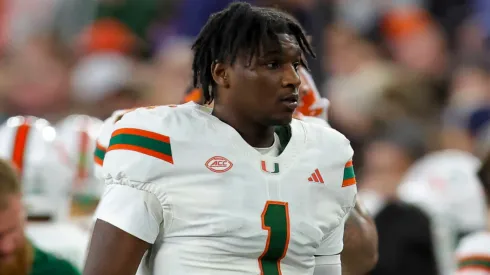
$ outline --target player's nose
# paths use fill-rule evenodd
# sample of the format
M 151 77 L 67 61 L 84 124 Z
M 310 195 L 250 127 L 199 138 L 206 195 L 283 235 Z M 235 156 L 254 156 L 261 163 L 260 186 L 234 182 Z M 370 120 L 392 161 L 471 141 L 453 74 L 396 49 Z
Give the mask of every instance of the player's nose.
M 294 64 L 290 64 L 286 66 L 285 67 L 284 72 L 282 80 L 282 86 L 286 88 L 287 87 L 291 87 L 298 88 L 301 84 L 301 79 L 296 66 Z

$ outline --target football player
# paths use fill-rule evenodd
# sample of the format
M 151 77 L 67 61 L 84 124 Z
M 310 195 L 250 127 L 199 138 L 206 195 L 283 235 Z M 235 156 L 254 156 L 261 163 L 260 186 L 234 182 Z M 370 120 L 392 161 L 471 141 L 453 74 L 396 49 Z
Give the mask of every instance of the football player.
M 352 211 L 346 222 L 344 237 L 344 248 L 341 254 L 342 264 L 342 274 L 364 274 L 371 270 L 375 265 L 377 261 L 377 232 L 374 222 L 367 211 L 362 207 L 362 203 L 358 197 L 356 205 Z M 329 102 L 327 98 L 322 98 L 310 73 L 305 68 L 301 67 L 298 72 L 300 76 L 301 82 L 299 89 L 299 104 L 293 116 L 306 122 L 329 126 L 327 121 Z M 95 161 L 95 168 L 98 173 L 99 177 L 102 177 L 102 167 L 103 161 L 115 123 L 122 118 L 124 114 L 131 110 L 118 110 L 113 113 L 112 116 L 105 120 L 97 140 L 97 148 L 94 155 Z M 202 93 L 202 89 L 193 88 L 184 99 L 185 103 L 190 102 L 203 103 Z
M 356 184 L 351 158 L 354 152 L 345 137 L 333 129 L 291 119 L 298 104 L 299 67 L 304 64 L 303 53 L 314 55 L 299 24 L 288 15 L 273 9 L 252 7 L 248 4 L 236 2 L 210 18 L 193 47 L 195 54 L 193 65 L 194 84 L 203 88 L 206 103 L 214 101 L 213 110 L 193 103 L 170 107 L 141 108 L 126 114 L 116 124 L 104 159 L 103 168 L 107 187 L 96 214 L 97 219 L 84 272 L 87 275 L 134 274 L 142 259 L 148 274 L 316 274 L 341 275 L 340 256 L 345 220 L 355 204 Z
M 487 213 L 487 220 L 486 230 L 471 234 L 463 238 L 456 252 L 457 260 L 457 270 L 456 275 L 490 275 L 490 224 Z M 487 207 L 490 211 L 490 154 L 487 154 L 486 160 L 483 163 L 479 170 L 478 175 L 483 187 L 487 202 Z
M 398 193 L 401 200 L 418 206 L 430 215 L 434 234 L 434 243 L 438 264 L 442 274 L 453 274 L 455 270 L 454 259 L 454 251 L 458 241 L 464 236 L 485 228 L 486 207 L 483 189 L 476 175 L 477 171 L 481 165 L 480 159 L 467 152 L 450 149 L 430 153 L 417 161 L 407 172 L 398 189 Z

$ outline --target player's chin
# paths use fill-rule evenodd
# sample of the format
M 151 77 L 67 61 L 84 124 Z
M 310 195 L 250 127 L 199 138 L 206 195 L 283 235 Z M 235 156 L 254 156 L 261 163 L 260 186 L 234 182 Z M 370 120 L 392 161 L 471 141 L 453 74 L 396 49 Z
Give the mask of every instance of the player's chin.
M 291 122 L 293 118 L 293 113 L 291 113 L 287 112 L 289 113 L 284 113 L 278 114 L 272 117 L 270 121 L 270 125 L 279 126 L 289 125 Z

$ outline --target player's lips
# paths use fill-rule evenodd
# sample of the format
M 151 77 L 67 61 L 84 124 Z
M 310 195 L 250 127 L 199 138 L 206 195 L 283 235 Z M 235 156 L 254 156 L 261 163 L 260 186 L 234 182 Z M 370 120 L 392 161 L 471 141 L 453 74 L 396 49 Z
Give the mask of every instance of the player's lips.
M 281 102 L 289 109 L 292 111 L 294 111 L 298 106 L 299 97 L 299 93 L 295 92 L 295 93 L 290 94 L 281 98 Z

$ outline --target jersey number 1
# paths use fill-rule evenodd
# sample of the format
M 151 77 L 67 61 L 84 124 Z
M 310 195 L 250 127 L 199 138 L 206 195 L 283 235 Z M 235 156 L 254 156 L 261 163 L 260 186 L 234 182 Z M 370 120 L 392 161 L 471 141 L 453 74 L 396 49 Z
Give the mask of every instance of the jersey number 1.
M 280 262 L 286 255 L 288 247 L 290 235 L 289 212 L 287 202 L 271 201 L 267 201 L 261 216 L 262 222 L 262 229 L 268 231 L 268 234 L 266 244 L 264 251 L 258 260 L 261 273 L 261 275 L 281 275 Z

